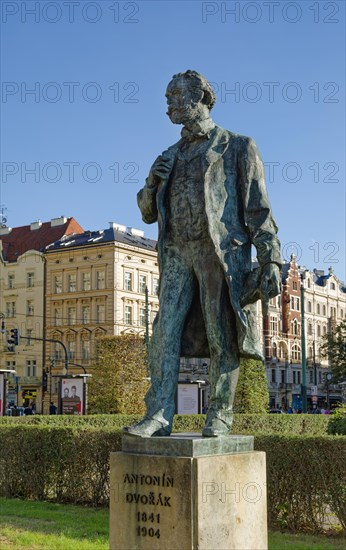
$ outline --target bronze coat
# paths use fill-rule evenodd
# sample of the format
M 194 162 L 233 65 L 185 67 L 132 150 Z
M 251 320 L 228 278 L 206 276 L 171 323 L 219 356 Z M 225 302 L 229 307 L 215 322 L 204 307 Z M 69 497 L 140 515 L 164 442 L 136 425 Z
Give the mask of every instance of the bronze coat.
M 235 134 L 216 126 L 210 136 L 210 144 L 202 159 L 204 175 L 204 187 L 206 211 L 210 236 L 214 244 L 216 253 L 220 260 L 230 292 L 230 300 L 236 316 L 237 337 L 240 355 L 257 359 L 262 358 L 255 314 L 256 309 L 254 305 L 241 306 L 247 279 L 251 270 L 251 244 L 255 245 L 257 252 L 257 258 L 260 268 L 269 263 L 276 263 L 281 267 L 280 243 L 276 235 L 277 227 L 273 218 L 266 190 L 263 164 L 255 142 L 250 138 Z M 166 230 L 166 210 L 164 204 L 164 198 L 181 140 L 162 153 L 161 157 L 170 168 L 166 177 L 161 179 L 158 187 L 150 187 L 147 180 L 146 185 L 138 194 L 138 203 L 144 223 L 152 223 L 158 221 L 159 230 L 158 245 L 158 256 L 161 273 L 165 260 L 164 247 L 167 239 Z M 181 356 L 208 357 L 209 352 L 199 298 L 195 296 L 185 326 L 182 342 Z

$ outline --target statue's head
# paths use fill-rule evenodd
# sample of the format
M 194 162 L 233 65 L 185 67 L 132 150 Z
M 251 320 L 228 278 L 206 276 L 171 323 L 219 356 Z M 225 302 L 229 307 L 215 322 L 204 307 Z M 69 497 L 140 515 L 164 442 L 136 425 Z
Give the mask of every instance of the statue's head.
M 188 71 L 174 75 L 166 90 L 166 95 L 168 107 L 167 113 L 173 123 L 178 124 L 186 124 L 208 118 L 210 111 L 214 105 L 216 100 L 214 92 L 211 86 L 204 76 L 193 70 Z

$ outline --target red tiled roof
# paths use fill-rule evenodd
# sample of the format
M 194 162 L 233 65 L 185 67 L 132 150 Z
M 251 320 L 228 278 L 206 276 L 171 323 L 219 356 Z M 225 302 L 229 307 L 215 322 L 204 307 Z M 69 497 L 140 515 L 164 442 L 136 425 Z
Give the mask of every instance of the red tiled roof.
M 0 239 L 2 243 L 2 254 L 5 261 L 16 261 L 21 255 L 30 250 L 34 250 L 43 251 L 46 246 L 56 241 L 65 235 L 77 234 L 84 233 L 84 230 L 73 217 L 67 219 L 67 223 L 51 227 L 51 222 L 44 222 L 39 229 L 31 230 L 30 225 L 13 228 L 9 234 L 5 235 L 0 235 Z

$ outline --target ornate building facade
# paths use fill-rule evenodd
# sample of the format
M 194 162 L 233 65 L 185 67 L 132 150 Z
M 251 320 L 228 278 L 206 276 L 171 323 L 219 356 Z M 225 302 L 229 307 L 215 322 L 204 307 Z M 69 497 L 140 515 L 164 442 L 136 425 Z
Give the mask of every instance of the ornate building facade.
M 344 319 L 346 312 L 346 287 L 335 275 L 331 267 L 327 275 L 318 270 L 310 271 L 297 265 L 296 259 L 293 255 L 290 261 L 283 266 L 282 294 L 271 301 L 268 316 L 263 319 L 263 331 L 265 347 L 265 357 L 271 405 L 285 408 L 292 407 L 296 409 L 302 409 L 301 385 L 303 381 L 302 364 L 302 318 L 301 285 L 304 284 L 304 317 L 305 325 L 307 369 L 306 375 L 308 407 L 332 405 L 341 399 L 341 388 L 337 385 L 329 382 L 326 375 L 329 371 L 328 361 L 320 356 L 321 337 Z
M 17 375 L 10 377 L 8 401 L 18 405 L 36 403 L 37 412 L 41 412 L 42 396 L 42 382 L 45 342 L 34 338 L 45 338 L 44 296 L 45 276 L 45 258 L 44 253 L 45 247 L 61 237 L 83 232 L 83 228 L 72 218 L 60 217 L 43 223 L 39 221 L 34 222 L 29 225 L 15 228 L 5 227 L 0 227 L 0 311 L 3 315 L 4 323 L 0 353 L 0 362 L 1 368 L 15 370 Z M 7 342 L 11 336 L 11 329 L 18 329 L 20 341 L 18 346 L 8 346 Z
M 142 231 L 111 222 L 109 229 L 85 232 L 79 235 L 63 238 L 46 248 L 46 263 L 45 315 L 47 338 L 58 343 L 47 342 L 44 366 L 49 374 L 64 372 L 64 348 L 58 341 L 63 343 L 67 350 L 69 363 L 69 373 L 81 373 L 81 369 L 92 375 L 93 359 L 96 339 L 101 336 L 131 333 L 145 336 L 147 330 L 150 335 L 153 320 L 158 310 L 158 268 L 155 241 L 145 238 Z M 57 386 L 49 375 L 48 387 L 45 397 L 45 411 L 51 400 L 56 398 Z

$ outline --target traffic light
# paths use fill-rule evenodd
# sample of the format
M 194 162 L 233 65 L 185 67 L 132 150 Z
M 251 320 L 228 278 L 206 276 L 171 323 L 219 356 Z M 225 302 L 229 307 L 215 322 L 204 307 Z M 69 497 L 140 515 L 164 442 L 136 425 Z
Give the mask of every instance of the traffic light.
M 47 391 L 48 385 L 48 375 L 47 371 L 44 370 L 43 372 L 42 385 L 42 389 L 45 393 Z
M 15 328 L 14 328 L 15 329 L 11 329 L 11 334 L 14 346 L 20 345 L 19 344 L 20 337 L 19 330 Z
M 7 341 L 8 346 L 8 350 L 13 352 L 16 345 L 19 345 L 20 336 L 19 331 L 18 329 L 12 328 L 10 331 L 10 337 Z

